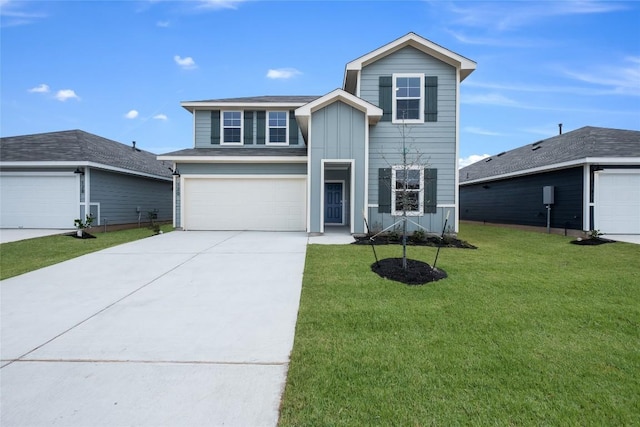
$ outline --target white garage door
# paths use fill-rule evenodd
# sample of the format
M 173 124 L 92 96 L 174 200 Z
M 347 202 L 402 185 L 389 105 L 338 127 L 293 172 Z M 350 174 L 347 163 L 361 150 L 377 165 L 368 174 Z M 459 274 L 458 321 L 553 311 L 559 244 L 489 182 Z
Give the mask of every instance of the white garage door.
M 0 175 L 0 226 L 4 228 L 41 228 L 68 229 L 74 227 L 74 219 L 78 218 L 79 214 L 78 178 L 72 174 L 59 175 L 54 173 L 30 174 L 22 174 L 16 173 Z
M 231 178 L 185 178 L 182 196 L 183 204 L 183 228 L 191 230 L 251 230 L 274 231 L 304 231 L 306 227 L 306 179 L 299 177 L 268 177 L 260 178 L 239 176 Z
M 640 234 L 640 170 L 605 170 L 596 173 L 595 184 L 595 228 L 603 233 L 618 234 Z

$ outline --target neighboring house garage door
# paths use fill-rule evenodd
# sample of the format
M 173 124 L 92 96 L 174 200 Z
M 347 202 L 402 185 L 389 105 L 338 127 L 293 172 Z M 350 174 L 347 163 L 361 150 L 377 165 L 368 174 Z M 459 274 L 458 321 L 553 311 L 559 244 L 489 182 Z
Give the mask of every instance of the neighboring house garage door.
M 61 175 L 53 173 L 31 174 L 7 173 L 0 175 L 0 226 L 6 228 L 38 228 L 69 229 L 74 227 L 74 219 L 78 218 L 79 207 L 78 184 L 78 178 L 72 174 Z
M 275 231 L 306 231 L 306 179 L 302 177 L 244 177 L 240 176 L 231 178 L 227 176 L 223 178 L 185 178 L 183 194 L 183 228 L 190 230 L 252 230 Z
M 605 170 L 596 173 L 595 186 L 595 228 L 603 233 L 618 234 L 640 234 L 640 170 L 629 170 L 620 169 L 616 170 Z

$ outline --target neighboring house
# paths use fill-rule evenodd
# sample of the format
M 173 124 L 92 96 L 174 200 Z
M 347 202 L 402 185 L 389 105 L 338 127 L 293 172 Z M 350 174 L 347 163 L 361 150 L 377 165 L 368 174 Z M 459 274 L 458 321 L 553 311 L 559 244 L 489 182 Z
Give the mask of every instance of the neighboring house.
M 543 187 L 553 187 L 553 202 L 550 206 L 550 228 L 585 230 L 596 230 L 610 234 L 640 234 L 640 131 L 623 130 L 593 127 L 584 127 L 573 131 L 546 139 L 509 151 L 498 154 L 460 169 L 460 193 L 461 219 L 466 220 L 547 227 L 547 209 L 543 199 Z
M 78 130 L 0 138 L 0 226 L 4 228 L 41 228 L 66 229 L 74 227 L 74 219 L 83 218 L 87 212 L 94 217 L 94 225 L 135 223 L 148 221 L 148 212 L 157 210 L 159 220 L 171 220 L 172 192 L 171 164 L 158 161 L 155 154 L 126 145 Z
M 269 96 L 182 102 L 182 106 L 193 114 L 195 145 L 191 148 L 158 156 L 162 160 L 173 161 L 180 175 L 174 188 L 174 226 L 195 230 L 293 230 L 322 233 L 327 226 L 346 225 L 352 234 L 366 232 L 365 221 L 378 230 L 393 224 L 406 206 L 411 220 L 435 232 L 440 231 L 448 212 L 452 214 L 450 229 L 457 232 L 458 184 L 457 180 L 459 85 L 477 66 L 474 62 L 412 33 L 410 33 L 347 64 L 342 88 L 321 96 Z M 406 172 L 401 164 L 403 135 L 410 154 L 411 167 Z M 408 184 L 401 197 L 400 187 Z M 419 159 L 411 157 L 420 152 Z

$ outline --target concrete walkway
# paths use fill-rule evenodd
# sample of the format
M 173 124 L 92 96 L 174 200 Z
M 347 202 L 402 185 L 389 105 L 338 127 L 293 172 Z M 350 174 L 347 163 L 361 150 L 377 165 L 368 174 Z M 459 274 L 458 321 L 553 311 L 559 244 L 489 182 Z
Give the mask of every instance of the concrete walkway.
M 48 236 L 52 235 L 63 234 L 69 233 L 75 231 L 75 229 L 69 229 L 65 230 L 59 229 L 0 229 L 0 244 L 10 242 L 35 238 Z
M 220 426 L 273 426 L 277 424 L 279 403 L 285 382 L 298 309 L 307 240 L 306 233 L 216 232 L 186 232 L 176 231 L 115 247 L 2 281 L 1 286 L 1 426 L 18 426 Z

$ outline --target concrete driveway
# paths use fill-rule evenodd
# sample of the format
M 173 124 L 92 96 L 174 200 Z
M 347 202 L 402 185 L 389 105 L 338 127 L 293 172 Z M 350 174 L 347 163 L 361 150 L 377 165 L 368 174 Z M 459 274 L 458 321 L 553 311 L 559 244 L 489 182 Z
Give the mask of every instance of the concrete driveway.
M 273 426 L 277 424 L 279 403 L 285 382 L 298 308 L 307 241 L 306 233 L 226 232 L 190 232 L 176 231 L 112 248 L 19 276 L 1 281 L 1 426 L 18 426 L 244 426 Z

